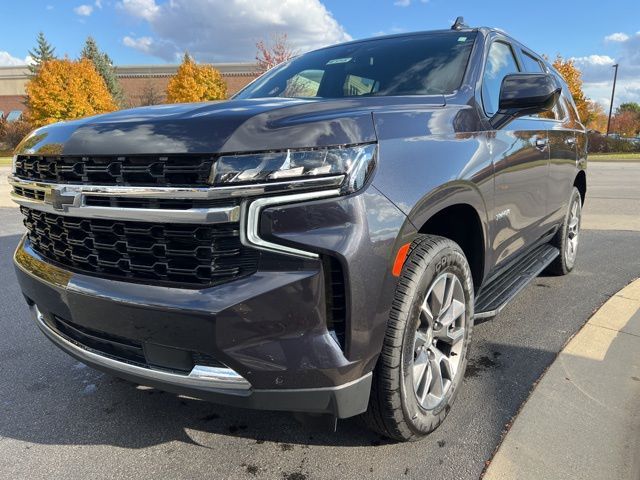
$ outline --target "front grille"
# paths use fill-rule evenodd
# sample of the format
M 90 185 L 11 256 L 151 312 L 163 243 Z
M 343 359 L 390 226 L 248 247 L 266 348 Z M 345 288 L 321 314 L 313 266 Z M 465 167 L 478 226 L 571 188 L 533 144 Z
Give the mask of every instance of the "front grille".
M 219 361 L 213 356 L 201 352 L 184 350 L 172 347 L 165 347 L 157 345 L 144 344 L 139 341 L 115 335 L 78 325 L 55 314 L 45 320 L 49 326 L 66 338 L 83 347 L 105 356 L 119 361 L 144 367 L 158 367 L 182 373 L 188 373 L 195 365 L 228 368 L 225 364 Z
M 125 338 L 108 334 L 74 324 L 57 316 L 53 316 L 52 327 L 69 339 L 85 347 L 120 361 L 146 366 L 146 361 L 142 344 Z
M 118 185 L 157 186 L 207 186 L 214 159 L 211 155 L 144 155 L 122 156 L 54 156 L 18 155 L 15 165 L 15 176 L 24 179 L 69 184 Z
M 40 201 L 44 201 L 45 196 L 44 191 L 40 190 L 34 189 L 18 186 L 13 186 L 13 190 L 16 195 L 27 198 Z
M 145 198 L 84 195 L 84 204 L 87 206 L 121 208 L 156 209 L 166 209 L 183 210 L 197 208 L 208 208 L 236 206 L 240 205 L 240 199 L 181 199 L 159 198 Z
M 34 250 L 45 258 L 69 270 L 121 280 L 195 287 L 212 286 L 254 273 L 257 269 L 258 252 L 241 244 L 238 223 L 230 223 L 206 225 L 170 224 L 69 217 L 21 207 L 29 240 Z

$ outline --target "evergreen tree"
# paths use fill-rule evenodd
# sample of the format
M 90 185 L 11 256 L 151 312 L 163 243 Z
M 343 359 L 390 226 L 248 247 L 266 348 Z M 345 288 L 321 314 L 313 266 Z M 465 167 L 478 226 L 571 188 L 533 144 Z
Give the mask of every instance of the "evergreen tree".
M 124 98 L 122 88 L 117 78 L 112 60 L 106 53 L 100 51 L 94 39 L 89 35 L 79 58 L 90 60 L 94 64 L 96 69 L 104 81 L 115 102 L 119 105 L 122 105 Z
M 36 75 L 42 63 L 56 58 L 55 55 L 55 49 L 46 39 L 42 31 L 38 33 L 37 40 L 37 44 L 33 51 L 27 52 L 34 62 L 29 67 L 31 74 Z

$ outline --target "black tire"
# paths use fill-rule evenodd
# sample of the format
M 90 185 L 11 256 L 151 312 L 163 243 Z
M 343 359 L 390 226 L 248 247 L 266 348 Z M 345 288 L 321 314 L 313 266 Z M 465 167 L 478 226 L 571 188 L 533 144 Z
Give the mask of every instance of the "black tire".
M 572 271 L 574 267 L 576 258 L 580 228 L 581 218 L 582 199 L 579 190 L 574 186 L 572 190 L 570 199 L 563 223 L 550 243 L 561 251 L 557 258 L 547 267 L 546 271 L 553 275 L 565 275 Z M 575 228 L 572 227 L 574 205 L 577 210 L 577 224 Z M 572 245 L 571 238 L 575 238 L 575 244 Z
M 363 418 L 366 425 L 383 436 L 399 441 L 411 441 L 420 439 L 436 429 L 443 421 L 452 406 L 463 378 L 467 362 L 468 346 L 473 327 L 473 315 L 474 293 L 470 268 L 463 252 L 455 242 L 438 236 L 421 235 L 413 243 L 399 279 L 393 303 L 381 353 L 374 371 L 372 388 L 368 409 Z M 458 318 L 464 322 L 464 328 L 459 337 L 463 343 L 461 352 L 452 354 L 458 357 L 456 371 L 438 405 L 431 409 L 423 408 L 413 381 L 416 362 L 416 341 L 422 320 L 421 307 L 426 297 L 443 275 L 452 282 L 458 279 L 457 292 L 464 291 L 464 303 L 459 300 L 458 305 L 464 304 L 465 310 Z M 431 369 L 431 360 L 427 360 L 425 370 Z M 435 347 L 437 340 L 433 337 L 429 337 Z M 431 330 L 439 333 L 443 330 Z M 424 380 L 424 385 L 431 380 Z M 434 320 L 436 326 L 440 324 Z

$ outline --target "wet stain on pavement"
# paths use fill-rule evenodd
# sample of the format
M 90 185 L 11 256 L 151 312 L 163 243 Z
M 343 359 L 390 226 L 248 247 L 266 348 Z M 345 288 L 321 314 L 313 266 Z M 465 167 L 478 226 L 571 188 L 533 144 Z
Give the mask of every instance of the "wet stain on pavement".
M 229 425 L 228 431 L 231 433 L 237 433 L 238 431 L 245 430 L 248 428 L 247 425 L 231 425 L 230 427 Z
M 496 368 L 499 364 L 498 362 L 486 355 L 484 355 L 477 358 L 473 358 L 469 360 L 466 370 L 465 375 L 466 378 L 473 378 L 478 376 L 482 372 L 488 369 Z
M 221 417 L 218 414 L 214 413 L 213 413 L 205 416 L 200 419 L 202 421 L 207 422 L 218 419 Z
M 250 474 L 251 475 L 256 476 L 258 473 L 260 469 L 257 465 L 251 464 L 244 464 L 244 462 L 241 466 L 245 468 L 246 472 Z
M 290 473 L 283 473 L 283 478 L 286 480 L 307 480 L 309 477 L 305 474 L 301 472 L 294 472 Z

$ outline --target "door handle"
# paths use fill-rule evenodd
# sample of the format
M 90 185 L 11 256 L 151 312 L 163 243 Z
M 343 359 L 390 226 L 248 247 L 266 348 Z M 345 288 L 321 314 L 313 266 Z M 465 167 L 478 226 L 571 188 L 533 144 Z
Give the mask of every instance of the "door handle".
M 548 144 L 548 139 L 546 138 L 537 138 L 535 141 L 535 145 L 538 150 L 543 151 L 547 148 Z

